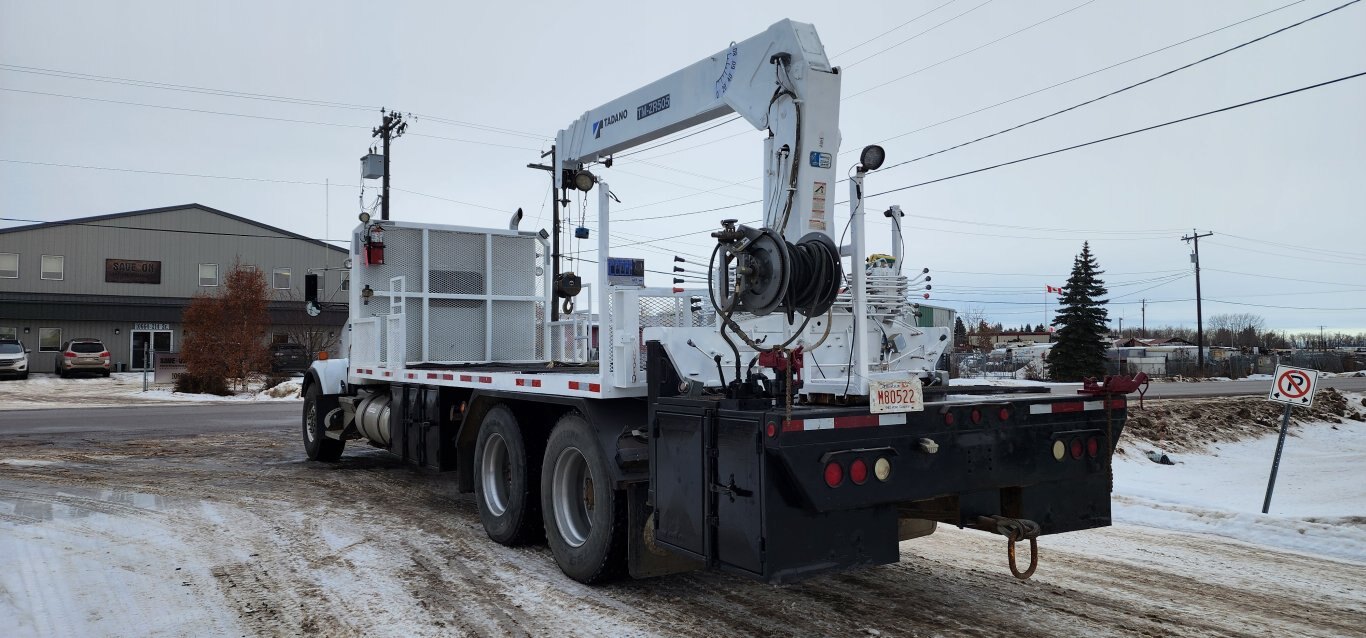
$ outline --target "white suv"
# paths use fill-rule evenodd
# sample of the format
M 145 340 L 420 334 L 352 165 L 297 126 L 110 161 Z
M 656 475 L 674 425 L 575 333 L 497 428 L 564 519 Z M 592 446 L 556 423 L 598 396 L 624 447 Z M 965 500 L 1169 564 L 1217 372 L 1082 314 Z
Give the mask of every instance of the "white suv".
M 28 351 L 18 340 L 4 339 L 0 341 L 0 376 L 13 376 L 19 379 L 26 379 L 28 375 Z

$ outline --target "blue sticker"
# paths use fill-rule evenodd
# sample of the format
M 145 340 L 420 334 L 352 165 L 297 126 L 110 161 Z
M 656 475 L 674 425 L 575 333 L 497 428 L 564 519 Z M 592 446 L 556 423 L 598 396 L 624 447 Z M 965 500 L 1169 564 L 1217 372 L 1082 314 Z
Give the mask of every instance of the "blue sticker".
M 830 168 L 832 165 L 832 155 L 828 153 L 816 152 L 814 151 L 810 153 L 810 164 L 812 167 L 823 168 Z

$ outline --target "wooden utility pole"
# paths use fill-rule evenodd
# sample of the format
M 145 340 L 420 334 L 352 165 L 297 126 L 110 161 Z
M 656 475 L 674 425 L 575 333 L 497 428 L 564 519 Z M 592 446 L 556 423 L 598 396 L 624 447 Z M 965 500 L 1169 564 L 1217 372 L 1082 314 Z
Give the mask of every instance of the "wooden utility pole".
M 542 158 L 550 156 L 551 160 L 550 165 L 532 163 L 527 165 L 528 168 L 551 172 L 552 226 L 553 226 L 551 256 L 552 270 L 551 274 L 552 282 L 558 282 L 560 271 L 560 256 L 561 206 L 562 202 L 558 193 L 553 192 L 555 182 L 554 175 L 557 165 L 556 147 L 552 145 L 551 150 L 541 154 Z M 558 321 L 560 316 L 560 304 L 552 303 L 551 309 L 552 321 Z M 566 207 L 569 203 L 567 199 L 563 203 Z
M 1194 251 L 1192 257 L 1196 282 L 1197 324 L 1198 370 L 1202 375 L 1205 370 L 1204 339 L 1202 316 L 1200 268 L 1198 244 L 1198 238 L 1212 236 L 1212 232 L 1199 234 L 1193 229 L 1192 234 L 1188 236 L 1183 236 L 1182 240 L 1188 242 L 1194 242 Z
M 381 112 L 383 116 L 382 125 L 372 129 L 372 137 L 379 137 L 382 141 L 382 151 L 384 160 L 383 167 L 381 203 L 381 220 L 389 220 L 390 189 L 389 191 L 391 158 L 391 140 L 401 136 L 406 130 L 407 123 L 403 121 L 403 114 L 398 112 L 387 112 L 382 107 Z

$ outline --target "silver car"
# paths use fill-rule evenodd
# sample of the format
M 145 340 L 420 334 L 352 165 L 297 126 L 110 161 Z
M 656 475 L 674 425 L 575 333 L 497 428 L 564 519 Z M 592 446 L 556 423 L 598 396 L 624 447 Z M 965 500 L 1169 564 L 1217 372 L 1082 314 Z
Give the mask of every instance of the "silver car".
M 0 376 L 11 376 L 21 379 L 26 379 L 28 375 L 28 350 L 17 340 L 5 339 L 0 341 Z
M 55 368 L 57 373 L 64 378 L 76 373 L 82 372 L 100 374 L 106 377 L 110 376 L 110 354 L 101 341 L 97 339 L 86 338 L 69 340 L 56 355 Z

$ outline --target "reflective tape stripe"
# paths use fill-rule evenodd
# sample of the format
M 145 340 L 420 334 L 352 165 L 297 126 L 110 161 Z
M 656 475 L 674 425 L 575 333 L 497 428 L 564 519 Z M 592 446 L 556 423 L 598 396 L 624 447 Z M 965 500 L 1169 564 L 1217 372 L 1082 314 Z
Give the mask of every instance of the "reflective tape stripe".
M 1031 404 L 1029 408 L 1029 414 L 1050 414 L 1102 410 L 1107 408 L 1116 409 L 1124 409 L 1127 405 L 1126 399 L 1122 398 L 1115 399 L 1083 401 L 1085 402 L 1071 401 Z

